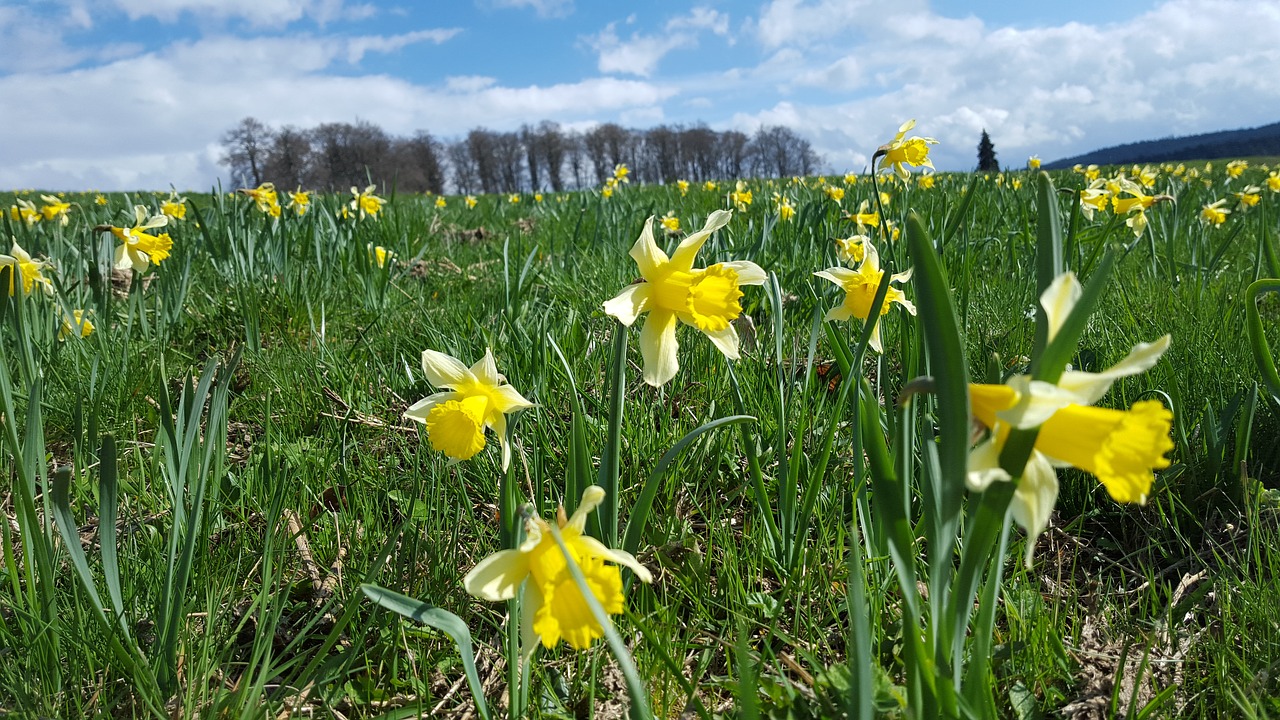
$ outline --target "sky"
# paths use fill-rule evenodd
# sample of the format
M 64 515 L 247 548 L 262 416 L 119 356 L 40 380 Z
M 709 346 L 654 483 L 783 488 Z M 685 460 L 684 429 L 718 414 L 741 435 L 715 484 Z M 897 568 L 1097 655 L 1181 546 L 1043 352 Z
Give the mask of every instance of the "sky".
M 1033 153 L 1047 161 L 1119 143 L 1280 122 L 1280 1 L 1194 0 L 967 2 L 959 0 L 781 0 L 624 3 L 580 0 L 444 0 L 385 2 L 347 0 L 0 0 L 0 189 L 101 190 L 157 189 L 206 190 L 229 174 L 219 163 L 222 135 L 248 115 L 274 128 L 365 120 L 403 137 L 422 129 L 449 141 L 478 126 L 501 131 L 548 119 L 579 130 L 610 121 L 637 128 L 702 122 L 715 129 L 753 133 L 763 125 L 787 125 L 812 143 L 833 173 L 864 169 L 869 157 L 906 119 L 917 119 L 916 133 L 938 139 L 932 155 L 938 170 L 971 170 L 981 130 L 988 130 L 1002 164 L 1021 168 Z

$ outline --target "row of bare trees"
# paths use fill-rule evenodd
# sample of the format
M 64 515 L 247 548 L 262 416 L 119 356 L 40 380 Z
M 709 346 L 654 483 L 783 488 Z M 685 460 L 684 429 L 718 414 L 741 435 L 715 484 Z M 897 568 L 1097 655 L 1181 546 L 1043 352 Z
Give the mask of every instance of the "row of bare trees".
M 498 193 L 582 188 L 603 183 L 619 164 L 626 164 L 636 182 L 669 183 L 679 179 L 699 182 L 714 179 L 811 175 L 822 170 L 823 163 L 809 142 L 785 126 L 761 127 L 753 136 L 737 131 L 717 131 L 700 124 L 688 127 L 663 125 L 645 130 L 629 129 L 609 122 L 585 131 L 567 131 L 549 120 L 508 133 L 479 128 L 456 140 L 444 143 L 423 130 L 410 137 L 395 137 L 370 122 L 325 123 L 306 130 L 287 125 L 276 130 L 249 116 L 222 136 L 223 163 L 230 171 L 232 184 L 251 187 L 270 181 L 283 188 L 303 187 L 336 190 L 373 183 L 407 192 Z

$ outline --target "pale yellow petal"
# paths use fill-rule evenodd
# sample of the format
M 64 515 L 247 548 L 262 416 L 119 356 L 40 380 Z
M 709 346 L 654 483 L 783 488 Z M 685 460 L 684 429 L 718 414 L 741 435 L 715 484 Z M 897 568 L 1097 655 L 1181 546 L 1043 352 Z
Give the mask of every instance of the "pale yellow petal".
M 640 343 L 644 366 L 644 381 L 654 387 L 660 387 L 674 377 L 678 371 L 678 345 L 676 337 L 677 318 L 674 313 L 667 311 L 651 311 L 641 332 Z
M 483 384 L 491 386 L 496 386 L 502 382 L 502 377 L 497 370 L 496 361 L 490 348 L 486 348 L 485 355 L 470 368 L 471 373 Z
M 490 601 L 501 601 L 513 598 L 518 590 L 520 585 L 529 574 L 528 555 L 518 550 L 503 550 L 493 553 L 479 562 L 463 579 L 464 587 L 469 594 Z
M 1110 388 L 1117 379 L 1139 374 L 1148 370 L 1155 365 L 1170 346 L 1171 338 L 1168 334 L 1151 343 L 1141 343 L 1135 346 L 1124 359 L 1100 373 L 1092 373 L 1080 371 L 1066 371 L 1057 385 L 1074 396 L 1073 403 L 1084 405 L 1091 405 L 1097 402 Z
M 714 232 L 727 224 L 732 219 L 732 211 L 722 210 L 716 210 L 709 215 L 702 229 L 689 235 L 681 242 L 672 256 L 671 261 L 677 270 L 689 271 L 692 267 L 695 257 L 705 242 Z
M 636 283 L 625 288 L 615 297 L 603 303 L 605 313 L 615 318 L 625 326 L 631 326 L 640 314 L 647 310 L 652 286 L 648 283 Z
M 631 554 L 621 550 L 610 549 L 595 538 L 584 535 L 577 541 L 587 548 L 587 552 L 604 558 L 619 565 L 624 566 L 632 570 L 641 581 L 647 583 L 652 582 L 652 576 L 649 570 L 645 567 Z
M 1049 287 L 1041 295 L 1040 302 L 1045 311 L 1048 322 L 1048 339 L 1052 341 L 1082 294 L 1082 288 L 1073 272 L 1068 271 L 1056 277 Z
M 412 405 L 403 413 L 403 417 L 420 422 L 425 424 L 427 416 L 436 404 L 450 400 L 458 399 L 460 397 L 457 392 L 448 391 L 432 394 L 418 401 Z
M 993 438 L 989 438 L 972 449 L 969 454 L 966 477 L 966 485 L 971 492 L 984 492 L 993 482 L 1007 482 L 1012 479 L 1007 472 L 1000 467 L 999 460 L 1000 448 Z
M 490 391 L 490 397 L 499 413 L 509 413 L 537 406 L 528 400 L 510 384 L 498 386 Z
M 422 357 L 422 365 L 425 376 L 430 383 L 438 387 L 450 387 L 477 380 L 473 373 L 459 360 L 447 354 L 432 350 L 424 350 Z
M 1015 522 L 1026 530 L 1028 535 L 1025 562 L 1029 568 L 1038 536 L 1046 529 L 1059 492 L 1059 486 L 1056 473 L 1043 454 L 1033 450 L 1010 504 L 1011 515 Z
M 648 279 L 656 277 L 659 268 L 669 262 L 667 255 L 659 248 L 654 240 L 652 229 L 653 217 L 651 216 L 645 220 L 641 234 L 629 252 L 630 256 L 635 260 L 642 276 Z
M 717 331 L 702 331 L 721 352 L 730 360 L 737 360 L 740 358 L 739 349 L 739 338 L 733 324 L 729 324 L 723 330 Z
M 738 285 L 760 285 L 765 283 L 768 278 L 767 273 L 759 266 L 755 263 L 750 261 L 728 261 L 720 264 L 724 267 L 730 268 L 736 272 L 738 276 Z
M 603 502 L 606 496 L 606 491 L 598 485 L 591 485 L 584 489 L 578 505 L 570 519 L 568 525 L 575 528 L 581 532 L 585 532 L 585 525 L 587 517 Z

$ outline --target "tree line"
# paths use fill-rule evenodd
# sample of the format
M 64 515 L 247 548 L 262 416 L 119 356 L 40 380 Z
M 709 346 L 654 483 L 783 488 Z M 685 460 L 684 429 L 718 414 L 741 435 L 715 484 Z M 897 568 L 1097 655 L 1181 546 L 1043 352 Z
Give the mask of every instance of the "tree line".
M 751 136 L 737 130 L 717 131 L 702 125 L 662 125 L 647 129 L 631 129 L 609 122 L 585 131 L 566 130 L 556 122 L 545 121 L 504 132 L 478 128 L 457 139 L 444 142 L 423 129 L 407 137 L 392 136 L 371 122 L 323 123 L 307 130 L 288 125 L 275 129 L 249 116 L 222 135 L 222 164 L 229 169 L 233 185 L 250 186 L 272 181 L 277 187 L 340 190 L 373 183 L 407 192 L 501 193 L 569 190 L 603 184 L 619 164 L 627 165 L 634 180 L 646 183 L 669 183 L 679 179 L 694 181 L 748 177 L 783 177 L 818 174 L 825 165 L 810 143 L 785 126 L 763 126 Z

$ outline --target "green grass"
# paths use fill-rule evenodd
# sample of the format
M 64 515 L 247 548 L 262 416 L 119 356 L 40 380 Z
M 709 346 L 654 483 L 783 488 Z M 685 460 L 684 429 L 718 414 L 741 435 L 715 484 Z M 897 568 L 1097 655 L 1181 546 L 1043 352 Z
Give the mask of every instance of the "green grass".
M 35 518 L 47 518 L 53 465 L 72 464 L 70 503 L 94 581 L 105 602 L 108 577 L 100 553 L 99 433 L 115 437 L 119 456 L 119 577 L 124 621 L 96 616 L 57 529 L 48 526 L 49 567 L 27 567 L 15 492 L 6 492 L 5 579 L 0 580 L 0 710 L 40 716 L 265 716 L 300 708 L 348 717 L 465 712 L 471 705 L 459 658 L 449 638 L 377 608 L 359 591 L 361 583 L 379 584 L 456 613 L 471 627 L 492 706 L 506 701 L 501 606 L 468 597 L 460 578 L 499 544 L 497 443 L 469 462 L 450 465 L 400 413 L 432 390 L 418 367 L 422 349 L 438 349 L 472 363 L 490 346 L 510 383 L 539 405 L 516 422 L 516 476 L 522 495 L 547 518 L 564 496 L 573 416 L 572 389 L 550 341 L 561 347 L 581 393 L 586 438 L 597 459 L 606 442 L 611 323 L 600 304 L 638 276 L 628 252 L 646 217 L 673 211 L 693 230 L 726 198 L 694 188 L 626 186 L 607 200 L 589 191 L 520 202 L 487 196 L 471 211 L 456 197 L 442 210 L 423 197 L 392 197 L 380 218 L 356 222 L 333 219 L 344 197 L 323 197 L 309 215 L 270 221 L 243 198 L 192 195 L 186 220 L 170 224 L 174 254 L 122 294 L 90 270 L 111 245 L 93 225 L 128 223 L 134 201 L 159 207 L 151 195 L 76 197 L 69 225 L 4 223 L 18 245 L 56 261 L 58 295 L 68 308 L 92 307 L 96 333 L 59 343 L 56 304 L 33 295 L 24 305 L 28 326 L 6 313 L 0 347 L 15 389 L 13 428 L 33 474 Z M 1075 218 L 1065 264 L 1087 278 L 1106 242 L 1127 247 L 1072 363 L 1083 369 L 1107 368 L 1137 343 L 1170 333 L 1174 347 L 1151 373 L 1119 382 L 1104 402 L 1117 408 L 1154 395 L 1173 406 L 1175 447 L 1146 507 L 1116 505 L 1089 474 L 1066 470 L 1053 523 L 1024 569 L 1021 532 L 1014 532 L 993 650 L 996 701 L 1005 717 L 1033 717 L 1089 700 L 1135 716 L 1280 716 L 1280 568 L 1273 549 L 1280 543 L 1280 421 L 1244 338 L 1244 288 L 1269 273 L 1262 242 L 1276 242 L 1280 197 L 1273 192 L 1217 229 L 1199 225 L 1199 207 L 1266 176 L 1255 166 L 1240 181 L 1159 179 L 1177 202 L 1157 205 L 1143 239 L 1107 215 Z M 766 539 L 738 431 L 713 431 L 696 440 L 662 478 L 638 556 L 658 576 L 652 585 L 633 584 L 619 628 L 649 686 L 654 713 L 673 718 L 687 708 L 737 715 L 745 670 L 762 715 L 826 716 L 844 704 L 850 620 L 846 597 L 851 495 L 862 460 L 841 452 L 853 430 L 841 424 L 798 573 L 782 574 L 767 560 Z M 742 308 L 754 321 L 759 341 L 733 366 L 763 446 L 767 492 L 779 489 L 772 465 L 783 452 L 773 418 L 778 378 L 801 387 L 813 316 L 839 301 L 834 288 L 811 273 L 836 264 L 833 239 L 854 233 L 840 214 L 873 193 L 864 176 L 837 206 L 814 184 L 753 182 L 756 202 L 707 244 L 700 260 L 750 259 L 777 275 L 785 299 L 784 368 L 773 361 L 773 309 L 761 288 L 747 288 Z M 1031 175 L 979 180 L 968 213 L 957 216 L 969 175 L 939 175 L 932 190 L 892 185 L 887 214 L 901 228 L 913 208 L 936 240 L 954 292 L 973 377 L 982 377 L 993 352 L 1006 373 L 1021 369 L 1032 349 L 1036 220 Z M 229 396 L 226 452 L 212 470 L 171 657 L 159 651 L 171 538 L 192 503 L 174 502 L 159 436 L 187 381 L 240 352 L 239 367 L 222 381 Z M 727 362 L 704 338 L 682 326 L 679 375 L 659 391 L 640 383 L 636 332 L 632 332 L 620 461 L 623 518 L 658 459 L 686 432 L 735 412 Z M 530 713 L 548 718 L 612 712 L 626 691 L 603 644 L 585 653 L 563 647 L 537 656 Z M 867 559 L 867 601 L 883 709 L 892 708 L 903 672 L 902 603 L 886 554 Z M 883 320 L 885 354 L 869 356 L 867 374 L 887 398 L 924 367 L 915 320 L 895 309 Z M 836 401 L 819 383 L 791 413 L 825 421 Z M 1261 298 L 1263 323 L 1273 348 L 1280 342 L 1280 297 Z M 143 653 L 132 670 L 113 647 L 124 626 Z M 794 199 L 798 216 L 778 222 L 768 198 L 776 190 Z M 904 241 L 878 244 L 891 268 L 908 266 Z M 35 377 L 42 377 L 39 424 L 26 423 Z M 371 244 L 395 253 L 387 270 L 370 261 Z M 17 488 L 16 459 L 5 450 L 7 488 Z M 821 426 L 800 439 L 784 430 L 783 442 L 817 443 Z M 834 360 L 834 350 L 821 338 L 816 360 Z M 1055 176 L 1061 187 L 1081 187 L 1078 175 Z

